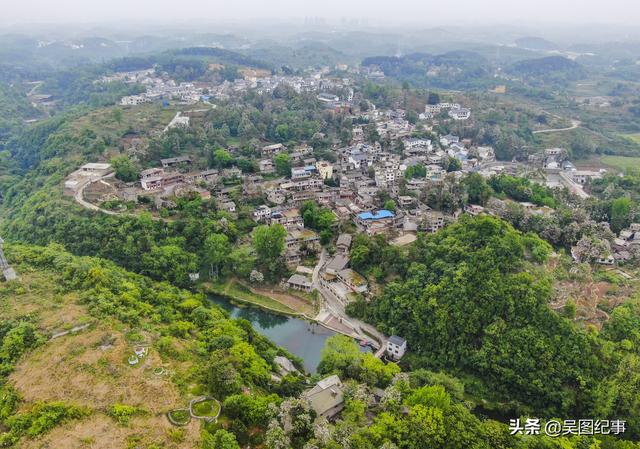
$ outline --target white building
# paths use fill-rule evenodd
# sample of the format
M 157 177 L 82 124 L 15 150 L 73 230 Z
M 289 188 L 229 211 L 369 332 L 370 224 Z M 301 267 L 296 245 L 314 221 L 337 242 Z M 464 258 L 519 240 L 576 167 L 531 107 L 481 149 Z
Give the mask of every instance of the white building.
M 140 95 L 133 95 L 131 96 L 126 96 L 122 98 L 121 97 L 120 105 L 133 106 L 131 105 L 136 106 L 142 104 L 149 103 L 150 101 L 146 96 Z
M 459 142 L 459 138 L 460 137 L 449 134 L 444 136 L 443 135 L 440 139 L 441 146 L 448 147 L 450 144 Z
M 309 177 L 309 172 L 302 167 L 295 167 L 291 168 L 291 179 L 294 180 L 305 179 Z
M 452 108 L 448 113 L 449 116 L 455 120 L 465 120 L 469 119 L 471 114 L 471 110 L 467 108 Z
M 425 114 L 435 115 L 441 112 L 441 106 L 438 104 L 432 105 L 434 104 L 428 104 L 426 105 L 425 106 Z
M 400 337 L 396 336 L 391 336 L 387 342 L 386 351 L 387 357 L 393 360 L 400 360 L 405 353 L 407 348 L 407 344 L 406 340 Z
M 573 181 L 579 184 L 583 185 L 590 181 L 594 179 L 598 179 L 602 178 L 602 174 L 600 172 L 584 170 L 575 170 L 571 172 L 570 171 Z
M 260 205 L 253 213 L 253 218 L 257 221 L 261 221 L 271 216 L 272 212 L 271 208 L 266 205 Z

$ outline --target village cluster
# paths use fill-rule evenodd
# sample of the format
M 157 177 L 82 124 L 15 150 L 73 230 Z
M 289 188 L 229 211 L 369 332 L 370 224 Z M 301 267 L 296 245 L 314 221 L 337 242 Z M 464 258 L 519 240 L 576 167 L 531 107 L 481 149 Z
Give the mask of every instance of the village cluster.
M 300 265 L 303 260 L 317 255 L 320 250 L 320 235 L 306 226 L 299 208 L 306 202 L 314 201 L 321 207 L 330 209 L 338 222 L 353 223 L 357 232 L 372 236 L 384 232 L 394 245 L 406 245 L 415 240 L 417 231 L 433 233 L 453 222 L 463 213 L 475 215 L 482 213 L 499 215 L 505 206 L 505 201 L 494 199 L 484 206 L 469 204 L 462 209 L 449 213 L 433 210 L 419 198 L 426 188 L 443 185 L 452 177 L 458 180 L 470 173 L 477 173 L 486 178 L 501 173 L 515 175 L 524 171 L 538 170 L 545 173 L 547 186 L 564 186 L 583 198 L 589 196 L 582 188 L 589 181 L 601 177 L 603 173 L 576 170 L 563 148 L 551 148 L 532 156 L 525 162 L 496 162 L 493 147 L 475 145 L 473 141 L 449 134 L 439 136 L 427 121 L 444 115 L 455 121 L 470 119 L 472 111 L 452 101 L 426 105 L 419 119 L 430 138 L 415 138 L 416 125 L 411 123 L 403 110 L 380 110 L 373 106 L 355 116 L 354 123 L 368 123 L 370 126 L 354 125 L 350 144 L 346 146 L 334 145 L 335 161 L 318 159 L 309 144 L 288 148 L 283 142 L 256 147 L 256 173 L 243 173 L 238 167 L 195 169 L 199 165 L 189 156 L 183 155 L 159 160 L 159 165 L 141 171 L 138 183 L 124 184 L 115 180 L 108 164 L 88 164 L 70 175 L 65 184 L 66 191 L 78 200 L 97 204 L 113 199 L 136 202 L 143 198 L 158 211 L 176 207 L 176 197 L 198 194 L 205 200 L 214 199 L 220 209 L 235 215 L 241 207 L 264 201 L 252 211 L 252 219 L 261 224 L 281 224 L 287 231 L 285 261 L 293 268 L 297 267 L 294 275 L 282 282 L 290 288 L 308 292 L 317 289 L 345 306 L 355 295 L 368 295 L 367 280 L 351 268 L 348 256 L 353 234 L 340 234 L 334 244 L 335 252 L 320 269 L 317 279 L 312 279 L 311 270 Z M 275 76 L 253 70 L 242 79 L 217 85 L 197 83 L 176 84 L 151 70 L 118 74 L 101 80 L 105 82 L 116 80 L 138 83 L 146 87 L 146 92 L 138 96 L 122 98 L 122 104 L 131 105 L 168 98 L 194 103 L 253 89 L 269 91 L 284 83 L 298 91 L 314 91 L 321 102 L 331 109 L 348 106 L 354 97 L 350 79 L 325 77 L 326 69 L 303 76 Z M 602 264 L 629 258 L 629 245 L 635 245 L 634 237 L 638 229 L 632 228 L 616 239 L 615 252 L 602 258 Z M 191 126 L 190 118 L 195 111 L 178 112 L 164 130 Z M 276 157 L 285 152 L 292 166 L 289 175 L 276 174 Z M 524 213 L 548 215 L 553 211 L 549 208 L 522 202 Z M 380 139 L 372 144 L 366 137 L 373 124 Z M 393 207 L 379 208 L 380 196 L 390 199 Z M 406 176 L 407 172 L 419 166 L 425 173 L 418 176 Z M 344 99 L 329 92 L 347 92 Z M 239 150 L 229 147 L 232 157 Z M 384 147 L 379 141 L 392 142 Z
M 351 86 L 352 82 L 350 78 L 332 78 L 324 76 L 329 72 L 328 68 L 308 73 L 303 76 L 291 75 L 272 75 L 269 70 L 249 69 L 243 69 L 241 78 L 230 81 L 225 80 L 220 83 L 208 82 L 178 82 L 159 73 L 154 68 L 146 70 L 118 73 L 101 78 L 100 82 L 106 83 L 116 81 L 141 85 L 144 89 L 143 93 L 122 97 L 119 104 L 126 106 L 134 106 L 147 103 L 176 101 L 185 104 L 207 103 L 211 100 L 217 100 L 226 101 L 233 97 L 251 90 L 259 94 L 272 92 L 280 85 L 289 87 L 298 93 L 305 92 L 315 92 L 319 101 L 326 107 L 330 109 L 348 107 L 354 96 L 354 91 Z M 343 92 L 342 98 L 332 93 L 337 91 Z

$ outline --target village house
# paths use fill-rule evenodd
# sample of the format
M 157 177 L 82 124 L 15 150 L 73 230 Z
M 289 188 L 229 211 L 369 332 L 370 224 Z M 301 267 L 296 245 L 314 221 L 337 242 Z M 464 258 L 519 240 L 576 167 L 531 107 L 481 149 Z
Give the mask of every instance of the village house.
M 352 234 L 348 234 L 344 233 L 346 234 L 340 234 L 338 238 L 336 244 L 336 250 L 342 253 L 348 253 L 351 246 L 352 238 Z
M 231 201 L 226 201 L 221 204 L 222 209 L 230 213 L 235 213 L 236 211 L 236 206 L 235 202 Z
M 303 244 L 310 245 L 314 245 L 319 243 L 319 238 L 317 234 L 313 231 L 308 229 L 294 229 L 289 231 L 285 240 L 287 248 L 299 247 Z
M 403 208 L 406 208 L 411 206 L 416 200 L 417 199 L 411 196 L 398 196 L 397 199 L 398 201 L 398 205 Z
M 449 110 L 448 115 L 455 120 L 459 120 L 460 121 L 469 119 L 471 114 L 471 110 L 467 108 L 453 108 Z
M 571 176 L 574 182 L 582 185 L 586 184 L 592 180 L 597 179 L 602 179 L 602 172 L 583 170 L 575 170 L 571 172 Z
M 287 358 L 283 356 L 274 356 L 274 363 L 278 366 L 278 370 L 281 375 L 285 376 L 289 374 L 299 374 L 298 370 L 292 362 L 292 361 Z
M 294 180 L 307 179 L 310 175 L 310 173 L 304 168 L 292 167 L 291 170 L 291 179 Z
M 307 277 L 300 274 L 294 274 L 287 280 L 287 286 L 293 289 L 307 292 L 311 292 L 313 289 L 313 285 L 311 281 Z
M 425 148 L 429 150 L 431 149 L 431 140 L 423 138 L 411 138 L 407 139 L 403 139 L 403 143 L 406 151 L 418 147 Z
M 459 142 L 459 138 L 460 137 L 449 134 L 444 136 L 440 137 L 440 142 L 443 147 L 447 147 L 453 143 L 457 143 Z
M 178 156 L 180 157 L 175 157 L 163 159 L 160 160 L 162 167 L 166 169 L 172 167 L 183 164 L 188 165 L 192 164 L 192 160 L 190 157 L 186 156 Z
M 142 170 L 140 173 L 140 182 L 143 190 L 156 190 L 162 188 L 162 178 L 164 174 L 164 170 L 160 168 L 149 168 L 151 169 Z
M 122 105 L 129 106 L 135 106 L 147 103 L 150 103 L 150 99 L 143 95 L 132 95 L 130 96 L 126 96 L 121 98 L 120 104 Z
M 383 232 L 388 229 L 393 228 L 394 224 L 395 215 L 393 212 L 386 210 L 380 210 L 376 212 L 362 212 L 356 216 L 356 223 L 365 229 L 368 234 L 371 235 L 381 232 Z
M 425 114 L 432 116 L 439 114 L 441 111 L 441 106 L 438 104 L 426 104 L 425 107 Z
M 263 221 L 271 216 L 272 211 L 271 208 L 266 205 L 261 205 L 256 208 L 253 213 L 253 217 L 255 221 Z
M 357 293 L 363 294 L 367 292 L 367 282 L 363 276 L 353 270 L 349 268 L 346 268 L 341 270 L 336 273 L 336 277 L 352 290 Z
M 469 204 L 464 207 L 464 211 L 469 214 L 473 216 L 477 216 L 485 211 L 485 208 L 479 205 L 478 205 Z
M 420 228 L 426 232 L 430 233 L 434 233 L 443 228 L 446 224 L 444 214 L 438 211 L 426 211 L 422 216 L 422 220 L 420 226 Z
M 315 166 L 320 176 L 323 180 L 326 179 L 333 178 L 333 167 L 329 162 L 323 161 L 318 161 Z
M 283 204 L 286 200 L 286 196 L 282 190 L 278 188 L 273 188 L 275 189 L 270 189 L 266 191 L 267 199 L 270 203 L 275 203 L 273 204 L 279 205 Z
M 263 159 L 258 162 L 259 170 L 260 173 L 273 173 L 275 169 L 273 161 L 270 159 Z
M 488 162 L 495 161 L 495 153 L 494 148 L 485 146 L 476 147 L 472 152 L 477 158 L 484 162 Z
M 316 199 L 316 191 L 310 190 L 305 191 L 301 191 L 295 192 L 291 194 L 290 202 L 289 203 L 294 206 L 299 206 L 305 202 Z
M 350 260 L 348 254 L 336 254 L 325 266 L 324 268 L 327 273 L 335 276 L 340 271 L 344 269 L 348 266 Z
M 77 170 L 71 173 L 65 181 L 64 186 L 64 195 L 75 195 L 78 190 L 92 181 L 97 180 L 114 172 L 110 164 L 106 163 L 86 163 Z
M 278 210 L 272 211 L 267 220 L 269 224 L 279 224 L 283 225 L 287 229 L 294 229 L 298 228 L 300 229 L 304 228 L 304 221 L 302 216 L 297 208 L 289 208 L 291 209 Z
M 73 173 L 83 176 L 98 177 L 102 177 L 107 175 L 113 172 L 112 166 L 108 163 L 88 163 L 81 166 L 79 170 Z
M 405 353 L 407 348 L 407 344 L 406 340 L 400 337 L 393 335 L 387 341 L 386 349 L 386 353 L 387 357 L 395 361 L 400 360 Z
M 283 144 L 279 143 L 277 144 L 268 145 L 263 147 L 262 146 L 261 152 L 263 156 L 264 157 L 268 157 L 273 156 L 282 152 L 286 150 L 285 146 Z
M 311 389 L 303 393 L 302 397 L 309 401 L 311 408 L 315 411 L 317 415 L 327 419 L 331 419 L 337 415 L 344 407 L 343 385 L 337 375 L 332 375 L 320 381 Z

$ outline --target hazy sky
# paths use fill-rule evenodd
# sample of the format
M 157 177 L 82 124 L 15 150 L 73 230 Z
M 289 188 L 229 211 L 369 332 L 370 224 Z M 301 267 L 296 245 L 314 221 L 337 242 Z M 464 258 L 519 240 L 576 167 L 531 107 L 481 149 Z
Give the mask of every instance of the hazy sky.
M 111 22 L 182 22 L 192 20 L 203 22 L 241 21 L 262 19 L 300 19 L 306 17 L 321 17 L 330 22 L 338 22 L 343 18 L 367 19 L 371 24 L 410 22 L 428 27 L 446 25 L 452 21 L 467 23 L 543 22 L 552 23 L 618 23 L 628 25 L 640 25 L 640 1 L 636 0 L 368 0 L 123 0 L 0 0 L 0 22 L 6 24 L 30 23 Z

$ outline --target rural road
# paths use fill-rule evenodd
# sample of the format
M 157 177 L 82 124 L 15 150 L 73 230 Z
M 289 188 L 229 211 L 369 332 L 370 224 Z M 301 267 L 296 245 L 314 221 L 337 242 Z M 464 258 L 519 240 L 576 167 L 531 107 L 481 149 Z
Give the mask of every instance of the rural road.
M 74 196 L 75 201 L 84 207 L 91 210 L 102 212 L 109 215 L 119 215 L 119 212 L 109 211 L 101 208 L 84 200 L 83 195 L 86 187 L 94 182 L 100 181 L 103 177 L 96 179 L 90 179 L 83 183 L 77 191 Z
M 571 123 L 570 127 L 550 129 L 546 129 L 542 130 L 532 131 L 533 134 L 550 133 L 558 132 L 567 131 L 575 129 L 581 125 L 581 121 L 574 119 L 570 119 Z M 558 119 L 562 119 L 562 117 L 547 111 L 541 111 Z
M 374 355 L 379 358 L 384 354 L 386 346 L 387 338 L 373 326 L 360 320 L 348 316 L 345 310 L 344 304 L 331 292 L 323 287 L 320 281 L 320 277 L 322 269 L 327 259 L 326 251 L 323 249 L 320 255 L 318 263 L 314 268 L 312 278 L 312 282 L 322 299 L 321 311 L 315 319 L 322 322 L 323 317 L 327 312 L 338 318 L 340 322 L 353 329 L 354 333 L 361 339 L 366 340 L 371 340 L 372 335 L 379 345 Z

